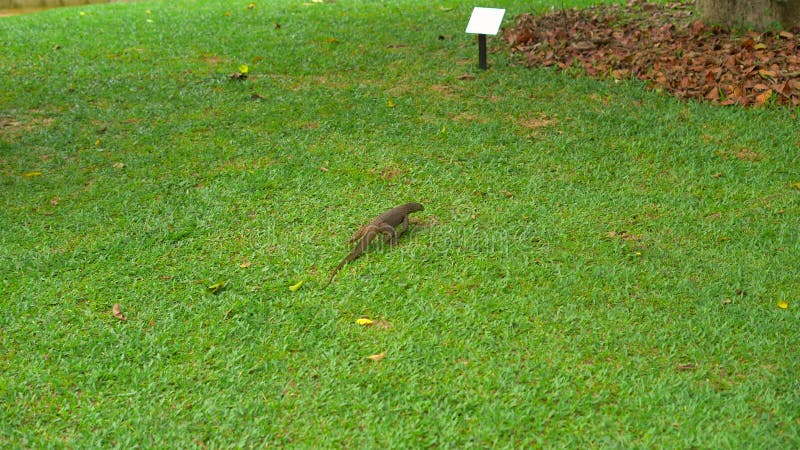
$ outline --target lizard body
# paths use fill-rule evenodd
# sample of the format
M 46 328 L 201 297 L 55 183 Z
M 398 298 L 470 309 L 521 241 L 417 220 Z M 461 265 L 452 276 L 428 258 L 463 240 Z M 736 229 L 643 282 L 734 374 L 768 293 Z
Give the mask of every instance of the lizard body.
M 393 247 L 397 244 L 397 239 L 399 235 L 408 228 L 408 215 L 414 212 L 425 210 L 422 204 L 411 202 L 393 208 L 384 212 L 362 227 L 350 238 L 349 243 L 358 242 L 351 252 L 332 270 L 330 277 L 325 287 L 331 283 L 336 274 L 343 266 L 357 258 L 366 250 L 370 243 L 379 232 L 386 237 L 386 241 Z M 402 230 L 397 231 L 402 225 Z

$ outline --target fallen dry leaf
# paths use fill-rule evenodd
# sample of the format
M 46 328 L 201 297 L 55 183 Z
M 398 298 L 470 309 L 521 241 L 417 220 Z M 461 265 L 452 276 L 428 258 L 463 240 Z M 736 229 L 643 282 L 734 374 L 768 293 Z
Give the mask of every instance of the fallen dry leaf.
M 458 80 L 473 80 L 475 79 L 475 75 L 467 73 L 465 74 L 463 74 L 457 77 Z
M 129 319 L 121 312 L 121 308 L 120 304 L 116 303 L 115 303 L 112 308 L 112 315 L 122 321 L 126 321 Z
M 722 301 L 723 306 L 724 305 L 727 305 L 732 303 L 732 299 L 731 298 L 727 298 Z
M 371 325 L 375 322 L 374 321 L 368 318 L 360 318 L 355 322 L 359 325 L 364 326 Z
M 302 280 L 297 283 L 288 287 L 291 292 L 294 292 L 298 290 L 303 285 L 304 281 L 305 280 Z
M 38 171 L 30 171 L 32 172 L 28 172 L 23 175 L 24 177 L 29 178 L 39 176 L 43 175 L 42 174 L 42 172 Z
M 789 305 L 788 306 L 788 302 L 782 300 L 777 303 L 777 306 L 782 309 L 787 309 Z
M 756 96 L 755 100 L 755 104 L 758 105 L 762 105 L 766 103 L 771 98 L 773 93 L 772 90 L 767 89 L 767 90 Z
M 691 371 L 696 369 L 696 364 L 692 363 L 686 363 L 682 364 L 679 364 L 676 368 L 677 371 Z
M 382 352 L 382 353 L 371 355 L 367 357 L 366 358 L 366 359 L 376 362 L 380 361 L 385 358 L 386 355 L 385 352 Z
M 778 74 L 774 71 L 762 69 L 757 72 L 760 77 L 764 79 L 771 80 L 772 80 L 778 77 Z
M 246 260 L 240 264 L 240 268 L 247 268 L 251 266 L 252 264 L 252 262 Z

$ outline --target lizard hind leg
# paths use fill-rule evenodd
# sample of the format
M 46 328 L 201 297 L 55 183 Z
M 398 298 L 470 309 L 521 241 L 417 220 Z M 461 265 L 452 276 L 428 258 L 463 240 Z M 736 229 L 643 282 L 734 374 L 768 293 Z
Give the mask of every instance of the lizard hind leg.
M 408 216 L 405 216 L 400 224 L 396 227 L 392 228 L 392 234 L 384 233 L 386 237 L 386 242 L 392 246 L 390 247 L 396 247 L 398 244 L 398 239 L 400 235 L 404 233 L 408 229 L 409 225 Z
M 395 228 L 390 225 L 386 223 L 381 223 L 377 228 L 385 237 L 386 241 L 391 247 L 395 247 L 397 244 L 398 234 Z
M 355 232 L 349 240 L 348 243 L 351 244 L 360 239 L 366 234 L 368 229 L 372 226 L 370 225 L 365 225 Z

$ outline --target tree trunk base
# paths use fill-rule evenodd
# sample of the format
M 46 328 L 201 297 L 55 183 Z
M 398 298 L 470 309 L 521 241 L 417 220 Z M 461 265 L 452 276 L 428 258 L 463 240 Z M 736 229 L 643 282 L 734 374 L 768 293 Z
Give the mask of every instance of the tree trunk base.
M 779 25 L 785 29 L 800 27 L 800 0 L 697 0 L 697 6 L 702 18 L 710 23 L 731 26 L 741 26 L 763 30 Z

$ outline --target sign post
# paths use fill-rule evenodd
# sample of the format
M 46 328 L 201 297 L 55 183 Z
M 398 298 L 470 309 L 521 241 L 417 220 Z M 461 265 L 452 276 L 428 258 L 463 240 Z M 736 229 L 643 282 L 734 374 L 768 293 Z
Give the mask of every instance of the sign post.
M 485 70 L 488 68 L 487 63 L 486 34 L 478 34 L 479 56 L 479 68 Z
M 478 34 L 479 58 L 479 67 L 484 70 L 488 69 L 487 60 L 486 35 L 495 35 L 498 33 L 503 17 L 505 13 L 505 9 L 476 7 L 473 10 L 465 33 Z

